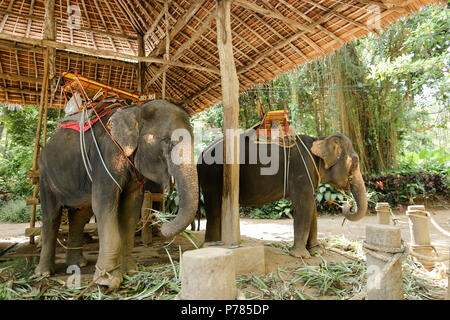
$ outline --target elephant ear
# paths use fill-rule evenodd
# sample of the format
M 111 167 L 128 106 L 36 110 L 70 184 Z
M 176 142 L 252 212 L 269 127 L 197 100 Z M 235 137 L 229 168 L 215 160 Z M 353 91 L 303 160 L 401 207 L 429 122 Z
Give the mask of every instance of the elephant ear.
M 325 170 L 331 167 L 338 161 L 341 156 L 342 152 L 342 146 L 341 148 L 339 137 L 331 136 L 321 140 L 314 141 L 311 148 L 311 152 L 315 155 L 323 159 L 325 163 Z
M 139 136 L 139 131 L 137 118 L 135 110 L 130 108 L 131 109 L 118 109 L 111 117 L 108 122 L 108 126 L 110 130 L 112 136 L 120 146 L 124 152 L 127 157 L 131 156 L 137 148 Z

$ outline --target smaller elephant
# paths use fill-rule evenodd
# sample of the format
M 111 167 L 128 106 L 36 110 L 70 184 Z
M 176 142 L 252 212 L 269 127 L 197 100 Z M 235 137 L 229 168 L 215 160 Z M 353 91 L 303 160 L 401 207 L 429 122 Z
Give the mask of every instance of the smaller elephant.
M 367 209 L 367 202 L 365 185 L 359 167 L 359 158 L 353 148 L 352 143 L 346 135 L 341 133 L 336 133 L 326 137 L 295 136 L 295 145 L 288 150 L 275 144 L 274 151 L 268 150 L 274 153 L 278 170 L 272 174 L 262 174 L 262 169 L 267 168 L 267 164 L 262 164 L 261 158 L 252 164 L 244 161 L 260 154 L 261 144 L 257 144 L 255 130 L 251 129 L 240 135 L 241 154 L 240 159 L 239 206 L 259 206 L 279 200 L 284 196 L 292 201 L 294 222 L 294 244 L 290 251 L 291 255 L 298 257 L 309 258 L 313 254 L 320 251 L 317 239 L 317 227 L 316 206 L 314 193 L 320 181 L 331 184 L 339 189 L 350 189 L 356 201 L 357 209 L 354 213 L 348 206 L 344 206 L 343 214 L 348 220 L 357 221 L 365 216 Z M 223 174 L 223 138 L 210 146 L 203 151 L 197 163 L 197 170 L 199 178 L 199 184 L 203 193 L 207 220 L 205 241 L 216 241 L 221 240 L 221 217 Z M 213 164 L 210 159 L 216 159 Z

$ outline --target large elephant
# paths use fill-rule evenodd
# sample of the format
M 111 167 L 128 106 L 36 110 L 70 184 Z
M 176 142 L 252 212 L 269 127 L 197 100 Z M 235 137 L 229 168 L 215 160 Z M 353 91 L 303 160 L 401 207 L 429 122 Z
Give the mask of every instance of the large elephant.
M 47 275 L 54 272 L 55 249 L 62 208 L 69 208 L 69 231 L 67 263 L 82 265 L 84 261 L 80 247 L 82 243 L 81 233 L 85 224 L 94 212 L 96 218 L 100 247 L 94 278 L 98 284 L 106 285 L 112 290 L 117 288 L 122 280 L 122 273 L 136 267 L 130 255 L 134 245 L 134 234 L 142 203 L 143 195 L 140 186 L 148 179 L 159 185 L 169 185 L 170 177 L 174 177 L 179 194 L 180 208 L 177 217 L 161 226 L 161 233 L 166 237 L 171 237 L 183 231 L 194 220 L 198 202 L 198 184 L 196 168 L 193 158 L 193 139 L 188 113 L 181 107 L 164 100 L 154 100 L 141 105 L 115 109 L 109 114 L 102 118 L 103 123 L 110 131 L 111 137 L 99 121 L 92 126 L 95 136 L 88 131 L 84 135 L 87 157 L 92 168 L 90 180 L 80 149 L 80 133 L 74 130 L 61 128 L 56 132 L 43 149 L 39 157 L 40 185 L 40 194 L 43 224 L 42 247 L 39 263 L 35 272 L 39 275 Z M 181 159 L 176 153 L 183 153 Z
M 352 147 L 352 143 L 348 137 L 341 133 L 319 138 L 302 135 L 295 137 L 296 143 L 292 143 L 289 149 L 275 144 L 267 148 L 267 154 L 276 162 L 274 167 L 278 169 L 272 174 L 262 173 L 261 168 L 269 169 L 269 164 L 263 165 L 260 158 L 253 164 L 249 163 L 251 158 L 266 144 L 257 143 L 255 139 L 255 130 L 251 129 L 245 133 L 240 135 L 241 151 L 240 161 L 239 200 L 240 206 L 258 206 L 279 200 L 284 196 L 292 201 L 293 205 L 294 229 L 294 244 L 290 251 L 291 255 L 306 258 L 320 250 L 317 239 L 317 228 L 316 207 L 314 193 L 319 181 L 328 183 L 340 189 L 346 189 L 350 187 L 357 204 L 357 211 L 352 211 L 348 206 L 344 206 L 343 214 L 348 220 L 356 221 L 365 216 L 367 209 L 367 201 L 364 183 L 359 166 L 359 158 Z M 198 161 L 197 168 L 199 176 L 199 184 L 203 193 L 207 220 L 205 241 L 217 241 L 221 239 L 221 213 L 223 170 L 222 159 L 223 140 L 219 140 L 204 150 Z M 219 159 L 214 162 L 210 159 Z M 279 157 L 271 157 L 272 154 Z

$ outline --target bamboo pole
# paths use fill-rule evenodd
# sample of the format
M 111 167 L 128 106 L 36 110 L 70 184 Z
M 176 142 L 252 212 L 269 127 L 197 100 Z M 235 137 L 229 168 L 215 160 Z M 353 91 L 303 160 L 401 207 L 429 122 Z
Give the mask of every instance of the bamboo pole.
M 222 205 L 221 210 L 222 215 L 221 222 L 221 240 L 227 245 L 240 243 L 239 206 L 239 136 L 234 136 L 238 131 L 239 99 L 239 83 L 233 53 L 231 25 L 231 13 L 230 15 L 231 4 L 231 0 L 216 0 L 216 9 L 217 41 L 220 64 L 222 94 L 223 112 L 223 127 L 224 135 L 223 144 L 224 152 Z M 231 151 L 232 157 L 229 154 Z
M 42 120 L 45 106 L 48 94 L 49 68 L 49 60 L 50 50 L 51 49 L 47 48 L 44 53 L 44 72 L 43 76 L 41 96 L 40 101 L 40 108 L 38 117 L 38 121 L 35 139 L 34 151 L 32 171 L 38 171 L 38 160 L 40 148 L 40 137 L 42 125 Z M 30 228 L 34 228 L 36 219 L 36 204 L 34 203 L 31 208 L 30 219 Z M 34 186 L 33 194 L 32 198 L 35 199 L 37 198 L 39 189 L 39 182 L 36 182 Z M 30 236 L 30 244 L 34 244 L 34 236 Z

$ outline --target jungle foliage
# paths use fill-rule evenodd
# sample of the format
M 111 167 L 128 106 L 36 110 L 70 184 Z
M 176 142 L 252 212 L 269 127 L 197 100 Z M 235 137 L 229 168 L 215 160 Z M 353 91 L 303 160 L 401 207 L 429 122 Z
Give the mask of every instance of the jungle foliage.
M 360 155 L 360 165 L 365 177 L 369 193 L 369 207 L 378 200 L 391 202 L 395 206 L 402 203 L 410 203 L 419 197 L 434 198 L 435 193 L 448 199 L 448 174 L 450 163 L 450 146 L 448 142 L 450 111 L 449 107 L 450 77 L 449 72 L 450 50 L 450 23 L 447 6 L 429 6 L 390 25 L 378 35 L 372 34 L 352 42 L 331 54 L 317 59 L 277 78 L 255 87 L 240 95 L 240 128 L 246 129 L 257 123 L 257 98 L 267 102 L 285 102 L 289 108 L 292 125 L 298 133 L 316 136 L 323 136 L 336 132 L 344 132 L 353 142 L 355 150 Z M 316 195 L 318 212 L 338 213 L 341 193 L 329 186 L 321 185 Z M 195 116 L 193 122 L 194 126 L 205 128 L 222 126 L 221 104 L 218 104 L 207 111 Z M 277 203 L 253 209 L 243 209 L 242 214 L 253 217 L 270 217 L 287 216 L 284 199 L 280 210 Z M 396 181 L 407 182 L 395 184 L 395 191 L 387 187 L 383 190 L 375 186 L 377 182 L 392 178 Z M 203 148 L 215 140 L 209 135 L 204 141 Z M 213 137 L 221 137 L 220 132 Z

